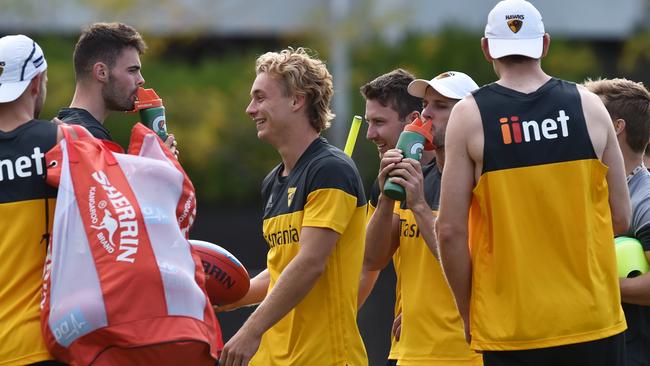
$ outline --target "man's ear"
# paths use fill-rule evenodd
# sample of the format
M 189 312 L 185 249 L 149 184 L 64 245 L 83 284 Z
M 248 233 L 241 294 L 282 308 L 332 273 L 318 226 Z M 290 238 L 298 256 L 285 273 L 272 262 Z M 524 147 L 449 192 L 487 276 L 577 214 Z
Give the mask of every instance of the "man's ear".
M 101 82 L 107 82 L 109 77 L 109 69 L 107 65 L 105 63 L 101 62 L 97 62 L 93 65 L 92 70 L 92 72 L 93 78 Z
M 294 95 L 291 102 L 291 107 L 293 111 L 296 111 L 300 109 L 305 105 L 306 99 L 305 95 Z
M 412 111 L 407 117 L 407 119 L 408 123 L 412 123 L 416 119 L 420 117 L 420 112 L 418 111 Z
M 545 33 L 543 39 L 543 51 L 541 57 L 542 58 L 544 58 L 547 54 L 550 48 L 551 38 L 549 34 L 547 33 Z
M 624 119 L 619 118 L 615 120 L 614 121 L 613 123 L 616 134 L 617 135 L 618 135 L 624 131 L 626 126 L 626 123 Z
M 490 63 L 494 62 L 493 61 L 493 59 L 490 54 L 489 49 L 488 42 L 487 38 L 483 37 L 481 39 L 481 48 L 485 59 Z
M 29 85 L 28 88 L 31 94 L 35 95 L 39 95 L 42 84 L 42 80 L 45 74 L 41 73 L 40 73 L 31 80 Z

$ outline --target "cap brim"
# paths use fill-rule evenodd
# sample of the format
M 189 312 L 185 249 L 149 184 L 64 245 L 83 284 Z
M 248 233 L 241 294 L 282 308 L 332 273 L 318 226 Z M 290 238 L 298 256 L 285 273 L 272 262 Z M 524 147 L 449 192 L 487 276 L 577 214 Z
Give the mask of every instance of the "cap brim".
M 423 98 L 425 94 L 427 86 L 431 86 L 428 80 L 420 79 L 415 79 L 408 85 L 407 90 L 409 94 L 416 97 Z
M 505 56 L 514 55 L 521 55 L 537 59 L 541 58 L 543 47 L 543 37 L 527 39 L 487 39 L 490 55 L 494 60 Z
M 431 87 L 440 94 L 445 97 L 452 99 L 461 99 L 465 96 L 460 96 L 456 93 L 439 82 L 435 79 L 432 81 L 421 79 L 416 79 L 410 83 L 407 89 L 408 93 L 413 96 L 421 98 L 425 96 L 427 87 Z
M 11 102 L 19 98 L 26 89 L 29 84 L 32 80 L 27 80 L 23 81 L 10 83 L 4 83 L 0 84 L 0 103 L 6 103 Z

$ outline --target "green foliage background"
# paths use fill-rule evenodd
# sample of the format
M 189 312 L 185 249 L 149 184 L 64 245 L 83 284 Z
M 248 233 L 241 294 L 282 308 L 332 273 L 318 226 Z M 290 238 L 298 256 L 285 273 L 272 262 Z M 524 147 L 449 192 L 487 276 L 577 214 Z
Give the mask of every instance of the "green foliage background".
M 142 59 L 146 87 L 154 88 L 164 101 L 169 131 L 176 135 L 181 153 L 181 161 L 195 184 L 200 202 L 205 205 L 228 204 L 242 205 L 258 204 L 260 183 L 265 175 L 279 160 L 277 153 L 269 146 L 257 140 L 254 124 L 244 112 L 249 100 L 249 92 L 254 76 L 254 63 L 257 56 L 269 50 L 278 50 L 287 46 L 305 46 L 314 49 L 322 59 L 328 60 L 327 41 L 316 37 L 284 39 L 238 45 L 231 41 L 225 51 L 211 53 L 214 42 L 206 42 L 198 37 L 176 38 L 158 38 L 145 35 L 149 49 Z M 492 66 L 483 59 L 479 43 L 480 35 L 449 29 L 433 37 L 409 35 L 392 45 L 372 37 L 351 46 L 350 80 L 335 80 L 335 90 L 346 82 L 351 91 L 351 113 L 363 115 L 365 107 L 358 90 L 361 85 L 381 74 L 398 67 L 407 69 L 419 77 L 428 79 L 446 70 L 458 70 L 470 74 L 479 85 L 495 81 Z M 74 90 L 74 79 L 71 59 L 76 37 L 35 37 L 44 50 L 49 66 L 48 96 L 41 118 L 52 118 L 59 108 L 69 104 Z M 549 56 L 543 60 L 544 69 L 551 75 L 579 82 L 588 77 L 617 76 L 604 74 L 603 66 L 594 43 L 553 39 Z M 646 77 L 646 85 L 648 76 L 644 68 L 650 61 L 650 34 L 640 34 L 623 43 L 620 57 L 616 60 L 617 74 Z M 364 139 L 365 129 L 363 127 L 353 156 L 368 186 L 377 173 L 378 160 L 375 147 Z M 116 140 L 126 147 L 131 127 L 138 118 L 135 114 L 115 113 L 105 122 Z M 179 44 L 205 44 L 196 52 L 183 53 L 183 48 L 175 49 Z M 340 120 L 346 123 L 352 118 L 344 117 Z

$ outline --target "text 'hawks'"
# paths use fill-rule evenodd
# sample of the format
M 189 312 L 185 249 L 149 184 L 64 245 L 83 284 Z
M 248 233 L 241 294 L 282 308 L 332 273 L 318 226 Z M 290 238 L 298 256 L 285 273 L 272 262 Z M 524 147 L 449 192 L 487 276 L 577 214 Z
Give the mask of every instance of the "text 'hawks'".
M 109 200 L 118 218 L 120 233 L 120 238 L 119 253 L 116 260 L 119 261 L 134 263 L 138 248 L 138 224 L 136 218 L 136 211 L 126 197 L 110 183 L 106 174 L 102 171 L 97 171 L 91 175 L 102 187 L 106 193 Z

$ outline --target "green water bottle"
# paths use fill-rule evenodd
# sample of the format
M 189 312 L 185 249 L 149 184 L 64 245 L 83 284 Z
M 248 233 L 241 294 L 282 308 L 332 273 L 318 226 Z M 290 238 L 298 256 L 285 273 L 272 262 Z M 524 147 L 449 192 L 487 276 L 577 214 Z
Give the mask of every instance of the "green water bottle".
M 137 100 L 135 103 L 135 111 L 138 111 L 141 119 L 141 122 L 147 126 L 159 136 L 164 143 L 168 136 L 166 126 L 165 113 L 165 109 L 163 105 L 162 100 L 153 89 L 145 89 L 140 87 L 137 92 Z
M 425 124 L 418 118 L 410 124 L 406 126 L 400 135 L 397 143 L 396 148 L 401 150 L 404 158 L 411 158 L 419 161 L 421 159 L 423 150 L 425 149 L 425 145 L 431 144 L 432 140 L 432 122 L 428 120 Z M 390 198 L 395 200 L 402 201 L 406 199 L 406 193 L 404 188 L 400 185 L 391 181 L 390 177 L 386 180 L 383 193 Z

